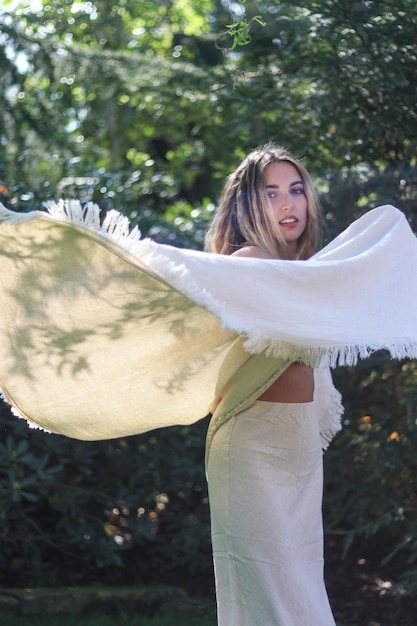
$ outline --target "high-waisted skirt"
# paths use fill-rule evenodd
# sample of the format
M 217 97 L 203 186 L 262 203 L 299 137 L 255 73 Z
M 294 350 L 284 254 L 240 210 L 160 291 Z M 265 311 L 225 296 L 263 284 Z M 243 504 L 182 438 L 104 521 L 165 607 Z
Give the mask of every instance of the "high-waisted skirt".
M 314 403 L 289 404 L 258 401 L 249 408 L 233 417 L 218 429 L 213 438 L 207 463 L 207 473 L 211 514 L 212 538 L 219 626 L 335 626 L 324 583 L 322 504 L 323 474 L 322 452 Z

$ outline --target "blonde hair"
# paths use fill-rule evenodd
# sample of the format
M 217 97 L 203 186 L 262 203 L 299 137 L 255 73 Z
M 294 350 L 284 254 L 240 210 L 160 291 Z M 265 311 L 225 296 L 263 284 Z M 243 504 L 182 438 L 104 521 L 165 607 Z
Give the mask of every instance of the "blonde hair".
M 296 168 L 302 179 L 307 200 L 307 223 L 304 231 L 297 242 L 296 259 L 307 259 L 315 252 L 319 245 L 323 228 L 323 221 L 320 203 L 310 176 L 301 161 L 286 150 L 272 143 L 269 143 L 250 152 L 238 167 L 227 179 L 220 204 L 206 234 L 205 247 L 207 251 L 228 255 L 245 246 L 254 245 L 262 248 L 274 258 L 285 258 L 287 245 L 276 222 L 272 217 L 269 208 L 269 199 L 265 193 L 265 168 L 272 163 L 282 161 L 290 162 Z

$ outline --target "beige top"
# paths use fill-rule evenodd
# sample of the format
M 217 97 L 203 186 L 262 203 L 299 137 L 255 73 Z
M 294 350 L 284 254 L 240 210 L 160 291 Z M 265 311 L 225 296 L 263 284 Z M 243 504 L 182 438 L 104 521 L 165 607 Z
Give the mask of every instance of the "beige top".
M 292 361 L 267 356 L 263 353 L 255 355 L 248 354 L 243 348 L 244 338 L 238 338 L 234 343 L 228 354 L 220 373 L 217 385 L 216 395 L 210 407 L 211 416 L 207 437 L 206 457 L 208 456 L 212 439 L 218 428 L 234 415 L 249 407 L 275 379 L 284 372 Z M 329 368 L 315 368 L 314 373 L 315 386 L 314 400 L 317 404 L 321 440 L 324 451 L 333 437 L 341 429 L 341 418 L 343 411 L 340 393 L 334 388 Z M 235 372 L 230 375 L 232 368 Z

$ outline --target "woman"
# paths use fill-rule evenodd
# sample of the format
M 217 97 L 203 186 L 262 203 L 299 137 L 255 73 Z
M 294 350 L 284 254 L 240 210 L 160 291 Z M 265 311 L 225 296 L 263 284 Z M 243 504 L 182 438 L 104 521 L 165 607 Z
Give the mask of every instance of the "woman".
M 323 535 L 321 511 L 322 495 L 322 448 L 315 402 L 313 369 L 302 362 L 293 362 L 247 409 L 233 415 L 214 432 L 207 458 L 207 471 L 212 522 L 212 530 L 219 626 L 330 626 L 334 623 L 323 580 Z M 207 248 L 213 252 L 244 258 L 277 259 L 307 259 L 315 250 L 319 241 L 322 221 L 319 205 L 310 177 L 302 164 L 284 149 L 269 144 L 250 153 L 228 180 L 221 203 L 207 235 Z M 291 324 L 291 310 L 286 323 Z
M 220 626 L 335 626 L 323 584 L 322 477 L 322 451 L 340 427 L 340 394 L 333 388 L 328 366 L 351 365 L 378 349 L 387 349 L 393 358 L 417 358 L 417 324 L 413 313 L 417 308 L 417 242 L 405 216 L 392 206 L 381 206 L 365 214 L 308 261 L 317 244 L 321 220 L 311 181 L 302 165 L 285 151 L 269 145 L 250 154 L 229 179 L 221 205 L 208 234 L 208 247 L 219 254 L 183 250 L 141 239 L 137 229 L 130 230 L 126 217 L 111 210 L 102 221 L 98 206 L 71 201 L 48 204 L 48 211 L 19 214 L 0 206 L 0 386 L 16 413 L 36 426 L 77 439 L 92 440 L 118 438 L 176 424 L 192 424 L 206 415 L 210 401 L 212 414 L 207 437 L 207 465 Z

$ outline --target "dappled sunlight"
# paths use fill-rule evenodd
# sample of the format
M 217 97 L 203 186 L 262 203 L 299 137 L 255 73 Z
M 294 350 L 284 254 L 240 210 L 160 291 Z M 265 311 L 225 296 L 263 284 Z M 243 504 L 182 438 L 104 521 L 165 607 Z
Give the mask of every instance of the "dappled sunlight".
M 126 548 L 130 548 L 144 540 L 151 541 L 155 540 L 158 532 L 160 515 L 164 512 L 169 501 L 167 494 L 161 493 L 156 493 L 153 499 L 154 501 L 153 506 L 147 508 L 140 506 L 136 510 L 131 510 L 125 505 L 116 506 L 103 512 L 106 520 L 103 526 L 106 535 L 112 538 L 117 546 Z

